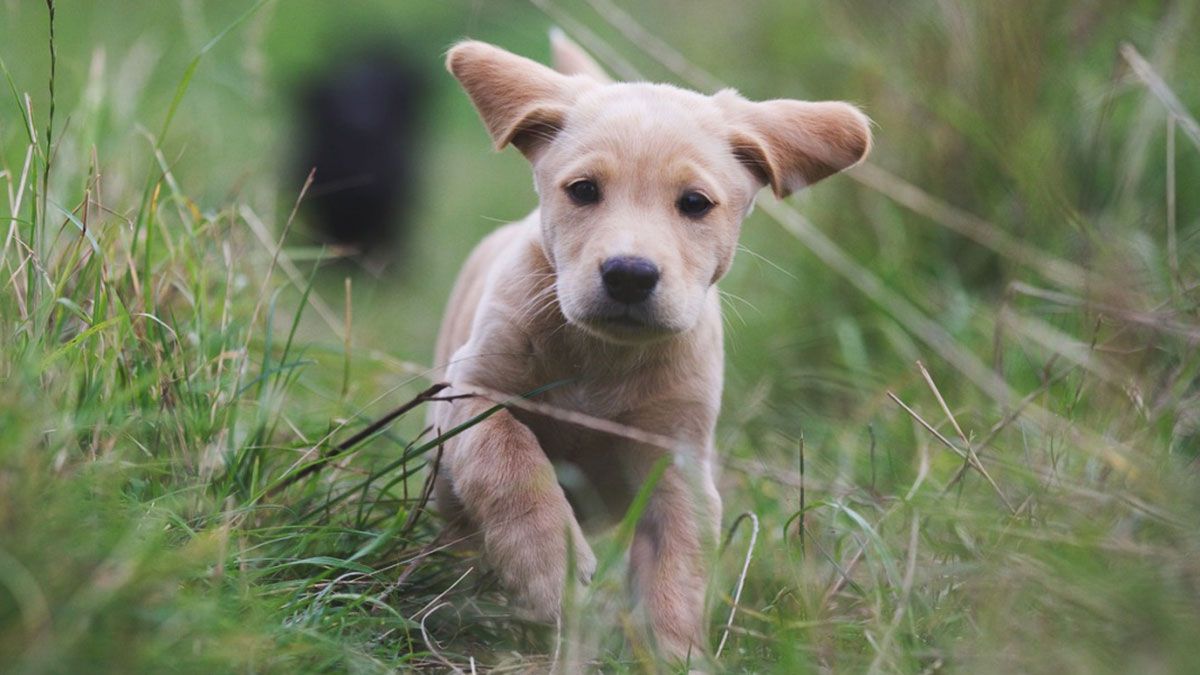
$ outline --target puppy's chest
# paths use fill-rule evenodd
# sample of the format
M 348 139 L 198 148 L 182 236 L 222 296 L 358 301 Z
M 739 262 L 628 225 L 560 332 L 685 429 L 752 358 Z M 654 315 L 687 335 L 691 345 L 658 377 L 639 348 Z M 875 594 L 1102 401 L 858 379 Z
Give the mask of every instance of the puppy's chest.
M 550 388 L 538 399 L 546 404 L 569 411 L 614 421 L 635 411 L 648 400 L 659 397 L 666 383 L 656 365 L 641 367 L 634 361 L 618 357 L 606 358 L 601 354 L 580 354 L 582 350 L 535 339 L 531 341 L 527 367 L 527 378 L 538 387 L 550 384 Z
M 537 400 L 548 408 L 547 414 L 521 414 L 523 422 L 535 432 L 547 453 L 551 456 L 585 454 L 600 452 L 610 453 L 634 445 L 629 439 L 617 434 L 605 433 L 595 428 L 597 422 L 620 426 L 635 426 L 640 412 L 639 407 L 648 405 L 627 383 L 611 382 L 567 382 L 549 391 Z M 659 429 L 643 429 L 657 433 Z
M 646 445 L 635 440 L 640 432 L 703 445 L 715 408 L 712 401 L 696 392 L 720 391 L 705 377 L 706 372 L 660 355 L 635 359 L 623 354 L 585 353 L 548 341 L 531 341 L 525 377 L 531 388 L 554 384 L 535 399 L 550 409 L 542 413 L 525 413 L 517 416 L 534 431 L 546 453 L 555 459 L 598 455 L 614 459 L 646 454 Z
M 563 384 L 547 392 L 544 402 L 558 408 L 608 420 L 613 420 L 624 415 L 632 409 L 637 407 L 642 396 L 641 388 L 634 382 L 612 378 L 604 380 L 572 378 L 568 373 L 556 379 Z

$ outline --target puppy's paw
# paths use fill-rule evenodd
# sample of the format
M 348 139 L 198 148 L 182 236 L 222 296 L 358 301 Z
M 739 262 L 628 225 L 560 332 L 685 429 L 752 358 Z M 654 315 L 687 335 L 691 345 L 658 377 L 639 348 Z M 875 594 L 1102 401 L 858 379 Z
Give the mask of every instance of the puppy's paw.
M 531 581 L 528 587 L 512 591 L 511 596 L 515 616 L 523 621 L 554 626 L 562 614 L 562 600 L 563 590 L 561 586 L 557 586 L 545 581 Z
M 596 557 L 572 516 L 564 527 L 536 531 L 524 528 L 521 536 L 513 536 L 489 546 L 490 557 L 505 587 L 518 607 L 518 615 L 525 620 L 554 624 L 561 614 L 564 591 L 569 575 L 578 590 L 591 581 L 597 566 Z M 574 557 L 574 570 L 569 570 L 568 538 L 563 535 L 568 534 Z
M 515 580 L 506 581 L 505 585 L 509 587 L 519 618 L 528 621 L 553 625 L 561 615 L 564 591 L 567 584 L 565 560 L 563 565 L 546 565 L 534 575 L 526 576 L 519 581 Z

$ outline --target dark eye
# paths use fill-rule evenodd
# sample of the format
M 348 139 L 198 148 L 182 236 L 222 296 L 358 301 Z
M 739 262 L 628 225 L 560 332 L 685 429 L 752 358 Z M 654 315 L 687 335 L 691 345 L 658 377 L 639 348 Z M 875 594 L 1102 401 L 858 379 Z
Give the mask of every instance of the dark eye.
M 690 191 L 683 194 L 679 199 L 677 203 L 677 207 L 682 214 L 691 217 L 698 217 L 702 216 L 710 210 L 714 205 L 712 201 L 702 193 L 694 191 Z
M 582 179 L 574 182 L 567 186 L 566 190 L 571 199 L 578 205 L 585 205 L 597 203 L 600 198 L 600 192 L 597 184 L 593 180 Z

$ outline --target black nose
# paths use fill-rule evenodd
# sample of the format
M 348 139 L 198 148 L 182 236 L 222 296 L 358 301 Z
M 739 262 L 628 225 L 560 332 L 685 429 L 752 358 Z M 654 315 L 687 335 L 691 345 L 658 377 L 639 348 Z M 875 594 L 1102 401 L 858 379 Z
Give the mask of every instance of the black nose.
M 607 294 L 614 300 L 629 304 L 642 302 L 651 294 L 658 282 L 660 275 L 659 271 L 653 262 L 641 257 L 621 256 L 607 259 L 602 264 L 600 270 Z

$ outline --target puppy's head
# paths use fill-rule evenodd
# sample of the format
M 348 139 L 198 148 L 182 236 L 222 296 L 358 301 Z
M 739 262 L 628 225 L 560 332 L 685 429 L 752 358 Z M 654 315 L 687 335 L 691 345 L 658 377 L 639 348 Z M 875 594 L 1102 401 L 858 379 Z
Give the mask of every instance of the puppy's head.
M 730 89 L 708 96 L 662 84 L 607 82 L 602 70 L 576 47 L 558 40 L 555 58 L 564 74 L 482 42 L 462 42 L 450 50 L 446 64 L 473 101 L 497 149 L 514 144 L 533 164 L 546 255 L 556 269 L 558 298 L 569 322 L 613 343 L 640 343 L 689 330 L 699 319 L 709 288 L 725 274 L 732 260 L 742 221 L 761 187 L 768 184 L 779 198 L 856 164 L 867 154 L 871 141 L 868 119 L 847 103 L 782 100 L 751 102 Z

